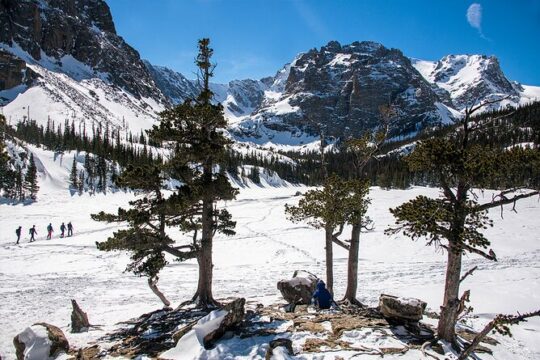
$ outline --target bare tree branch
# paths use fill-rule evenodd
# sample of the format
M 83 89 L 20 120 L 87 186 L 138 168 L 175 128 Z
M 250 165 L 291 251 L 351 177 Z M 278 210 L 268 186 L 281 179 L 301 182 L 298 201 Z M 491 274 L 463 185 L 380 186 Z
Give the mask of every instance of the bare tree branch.
M 510 315 L 498 315 L 491 321 L 486 325 L 482 331 L 477 334 L 469 346 L 463 350 L 458 359 L 459 360 L 465 360 L 476 348 L 485 337 L 494 329 L 499 325 L 509 324 L 510 325 L 525 321 L 528 318 L 536 316 L 540 316 L 540 310 L 529 313 L 523 314 L 519 314 L 514 316 Z
M 460 282 L 460 283 L 464 281 L 469 275 L 473 275 L 472 274 L 476 269 L 477 271 L 478 266 L 475 266 L 469 270 L 461 277 Z
M 531 191 L 527 193 L 516 195 L 510 198 L 506 197 L 505 194 L 500 194 L 496 197 L 501 197 L 501 199 L 480 205 L 476 206 L 474 209 L 475 212 L 483 211 L 492 208 L 508 204 L 514 203 L 519 200 L 540 194 L 540 190 L 534 190 L 536 191 Z

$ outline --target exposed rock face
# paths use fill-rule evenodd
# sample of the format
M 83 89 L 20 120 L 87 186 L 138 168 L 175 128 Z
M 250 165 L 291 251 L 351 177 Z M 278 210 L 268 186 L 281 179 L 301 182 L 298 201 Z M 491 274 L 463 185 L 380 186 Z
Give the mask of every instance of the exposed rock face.
M 72 299 L 71 301 L 72 303 L 71 325 L 72 333 L 78 333 L 88 331 L 90 325 L 87 314 L 81 309 L 76 301 Z
M 144 62 L 149 71 L 151 76 L 158 87 L 161 91 L 168 99 L 172 104 L 176 105 L 189 98 L 196 98 L 200 92 L 200 88 L 195 80 L 190 80 L 180 73 L 163 66 L 153 65 L 147 61 Z
M 163 100 L 163 96 L 157 88 L 140 58 L 138 52 L 128 45 L 116 32 L 109 7 L 104 0 L 1 0 L 0 5 L 0 42 L 14 49 L 20 48 L 28 53 L 37 63 L 47 57 L 61 65 L 66 56 L 70 56 L 98 72 L 105 74 L 112 83 L 129 91 L 134 95 Z
M 283 130 L 288 126 L 302 129 L 314 133 L 313 123 L 322 124 L 327 130 L 328 135 L 343 137 L 361 135 L 365 130 L 375 128 L 379 123 L 379 106 L 394 103 L 400 109 L 400 119 L 393 129 L 394 134 L 409 133 L 426 126 L 443 120 L 436 103 L 450 103 L 449 97 L 442 98 L 434 91 L 432 85 L 428 83 L 399 50 L 386 48 L 380 44 L 371 42 L 357 42 L 342 46 L 334 40 L 319 50 L 315 49 L 300 55 L 287 67 L 277 74 L 273 86 L 277 92 L 283 87 L 283 92 L 275 96 L 267 97 L 254 116 L 256 120 L 268 128 L 279 131 Z M 250 131 L 246 128 L 239 131 Z
M 67 353 L 69 350 L 69 344 L 61 329 L 55 326 L 45 323 L 36 323 L 19 334 L 14 338 L 13 342 L 16 349 L 16 355 L 18 360 L 31 360 L 52 359 L 59 355 L 62 352 Z
M 283 297 L 289 304 L 304 305 L 310 304 L 311 299 L 316 287 L 316 285 L 319 279 L 312 274 L 300 271 L 296 271 L 294 274 L 292 279 L 286 280 L 281 280 L 276 284 Z
M 422 319 L 424 311 L 427 305 L 427 303 L 418 299 L 408 298 L 402 298 L 389 295 L 381 294 L 379 301 L 380 310 L 385 318 L 399 322 L 416 322 Z
M 30 85 L 35 78 L 37 78 L 37 74 L 27 67 L 24 61 L 11 54 L 0 49 L 0 90 L 10 89 L 21 84 Z

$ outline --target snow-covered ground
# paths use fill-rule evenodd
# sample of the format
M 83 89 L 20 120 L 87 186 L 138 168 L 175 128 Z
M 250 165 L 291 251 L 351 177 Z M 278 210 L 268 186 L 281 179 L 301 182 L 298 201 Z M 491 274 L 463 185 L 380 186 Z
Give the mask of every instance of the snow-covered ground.
M 117 323 L 161 307 L 159 300 L 149 289 L 145 279 L 123 272 L 128 260 L 127 254 L 99 252 L 94 242 L 105 240 L 118 227 L 92 221 L 89 215 L 100 210 L 115 211 L 118 206 L 124 206 L 135 195 L 121 192 L 107 194 L 71 196 L 67 188 L 69 172 L 73 153 L 56 158 L 49 152 L 31 147 L 40 169 L 40 190 L 37 203 L 30 205 L 0 203 L 0 357 L 14 359 L 13 337 L 33 323 L 43 321 L 62 327 L 72 345 L 82 345 L 114 328 Z M 307 188 L 291 186 L 252 185 L 242 188 L 237 199 L 226 204 L 238 223 L 236 237 L 216 237 L 214 248 L 214 291 L 218 298 L 237 296 L 270 304 L 280 299 L 276 281 L 290 277 L 295 269 L 305 269 L 324 277 L 324 254 L 323 233 L 301 224 L 293 224 L 285 219 L 284 205 L 299 200 L 294 194 Z M 540 303 L 540 204 L 537 197 L 518 202 L 517 213 L 506 210 L 502 220 L 498 208 L 491 213 L 496 225 L 486 232 L 500 261 L 493 263 L 473 255 L 465 258 L 464 271 L 477 264 L 479 269 L 463 283 L 462 290 L 471 289 L 471 303 L 478 318 L 471 321 L 477 328 L 498 313 L 512 313 L 536 310 Z M 441 304 L 446 256 L 421 242 L 414 242 L 401 235 L 389 237 L 382 232 L 394 221 L 388 209 L 420 194 L 436 196 L 438 189 L 416 187 L 408 190 L 384 190 L 374 187 L 371 192 L 372 202 L 369 214 L 375 222 L 375 231 L 361 235 L 359 297 L 362 302 L 375 305 L 381 293 L 420 298 L 428 302 L 428 307 L 437 310 Z M 503 338 L 494 355 L 495 359 L 540 359 L 540 320 L 534 319 L 513 329 L 515 339 Z M 175 304 L 188 299 L 196 289 L 197 265 L 192 262 L 172 263 L 160 275 L 160 288 Z M 103 329 L 81 334 L 70 334 L 69 329 L 71 307 L 69 299 L 76 299 L 93 324 L 103 325 Z M 335 289 L 338 297 L 344 292 L 346 276 L 346 252 L 336 246 L 335 253 Z M 74 237 L 59 239 L 59 224 L 73 222 L 75 232 Z M 28 228 L 35 224 L 38 229 L 38 241 L 28 244 Z M 45 227 L 50 221 L 55 228 L 54 240 L 45 240 Z M 20 245 L 15 245 L 15 227 L 23 225 L 23 238 Z M 259 358 L 256 351 L 243 351 L 243 358 Z M 487 191 L 483 196 L 487 202 L 492 196 Z

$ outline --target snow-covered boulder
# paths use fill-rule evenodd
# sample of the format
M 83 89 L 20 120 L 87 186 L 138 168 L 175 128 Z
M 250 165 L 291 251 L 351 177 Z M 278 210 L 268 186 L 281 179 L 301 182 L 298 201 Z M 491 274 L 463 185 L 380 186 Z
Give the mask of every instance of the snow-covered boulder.
M 265 360 L 291 359 L 291 357 L 294 353 L 292 346 L 292 341 L 289 339 L 281 338 L 270 341 L 269 347 L 267 351 L 265 356 Z
M 223 309 L 213 311 L 199 320 L 193 328 L 183 336 L 179 340 L 175 347 L 161 354 L 158 359 L 169 360 L 191 360 L 203 358 L 206 350 L 211 346 L 228 331 L 239 325 L 243 321 L 245 300 L 244 298 L 239 298 L 226 305 Z
M 214 343 L 218 340 L 228 331 L 235 328 L 243 321 L 245 312 L 244 310 L 245 302 L 245 298 L 239 298 L 229 303 L 221 310 L 226 312 L 226 314 L 222 321 L 220 322 L 218 327 L 204 336 L 204 346 L 207 348 L 211 347 Z
M 312 295 L 316 288 L 316 285 L 319 279 L 313 274 L 303 271 L 296 270 L 292 279 L 286 280 L 281 280 L 277 283 L 277 287 L 286 301 L 291 304 L 301 305 L 310 303 Z
M 423 313 L 427 305 L 427 303 L 421 300 L 413 298 L 396 297 L 396 296 L 381 294 L 379 301 L 379 308 L 384 317 L 395 321 L 406 322 L 413 322 L 421 320 L 423 316 Z
M 69 349 L 69 344 L 62 330 L 55 326 L 45 323 L 36 323 L 18 334 L 13 340 L 16 351 L 17 360 L 43 360 L 54 359 L 59 355 L 63 353 L 67 353 Z

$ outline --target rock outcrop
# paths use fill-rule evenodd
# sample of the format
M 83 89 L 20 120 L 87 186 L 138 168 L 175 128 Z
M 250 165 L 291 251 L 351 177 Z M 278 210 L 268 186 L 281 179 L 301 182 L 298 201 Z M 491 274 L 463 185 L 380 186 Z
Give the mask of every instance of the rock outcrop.
M 71 301 L 72 305 L 71 324 L 71 331 L 74 333 L 78 333 L 88 331 L 89 327 L 91 326 L 89 322 L 87 314 L 82 310 L 76 301 L 72 299 Z
M 292 342 L 290 339 L 282 338 L 277 339 L 273 340 L 269 343 L 269 347 L 267 351 L 265 356 L 265 360 L 269 360 L 276 359 L 280 358 L 281 359 L 286 356 L 291 356 L 295 354 L 292 347 Z M 279 352 L 279 355 L 273 351 Z M 285 354 L 282 353 L 285 352 Z
M 295 272 L 292 278 L 288 280 L 280 280 L 277 284 L 277 288 L 281 293 L 283 297 L 289 304 L 304 305 L 309 304 L 311 300 L 313 292 L 315 291 L 318 279 L 315 275 L 301 271 L 295 271 Z
M 19 85 L 30 85 L 37 76 L 32 70 L 27 67 L 24 61 L 9 53 L 0 49 L 0 90 L 10 89 Z

